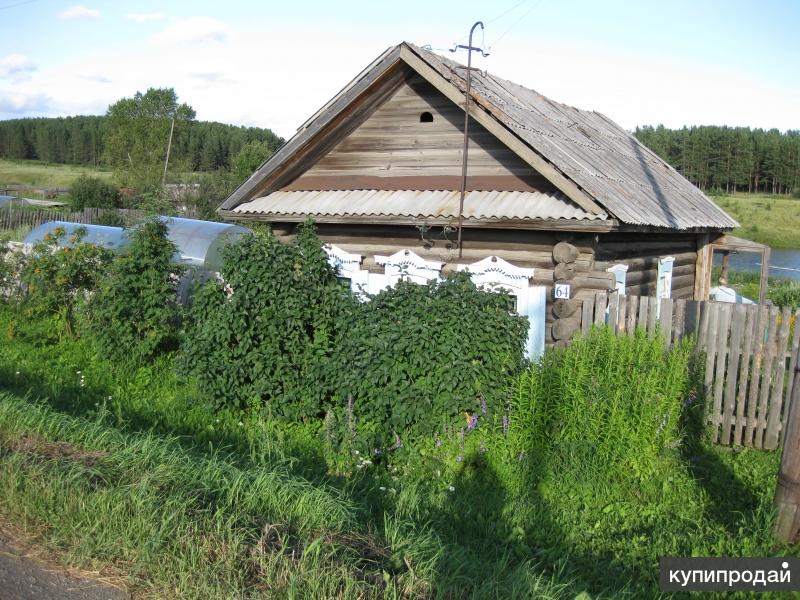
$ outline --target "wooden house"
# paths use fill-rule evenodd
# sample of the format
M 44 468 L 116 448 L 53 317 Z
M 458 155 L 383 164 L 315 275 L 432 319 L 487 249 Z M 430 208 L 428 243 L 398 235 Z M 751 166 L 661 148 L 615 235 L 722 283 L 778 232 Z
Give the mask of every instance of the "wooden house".
M 301 127 L 294 136 L 220 205 L 218 212 L 225 220 L 270 222 L 277 236 L 291 236 L 297 224 L 312 216 L 333 262 L 356 289 L 374 293 L 402 278 L 424 282 L 455 270 L 468 270 L 476 282 L 489 288 L 508 288 L 517 298 L 517 310 L 531 319 L 530 355 L 538 355 L 546 343 L 565 343 L 575 331 L 580 300 L 599 291 L 690 299 L 707 298 L 712 248 L 724 248 L 725 233 L 738 224 L 675 170 L 606 116 L 557 103 L 531 90 L 488 73 L 472 70 L 468 158 L 463 214 L 460 205 L 466 67 L 412 44 L 402 43 L 385 51 Z M 459 222 L 463 227 L 461 248 L 456 244 Z

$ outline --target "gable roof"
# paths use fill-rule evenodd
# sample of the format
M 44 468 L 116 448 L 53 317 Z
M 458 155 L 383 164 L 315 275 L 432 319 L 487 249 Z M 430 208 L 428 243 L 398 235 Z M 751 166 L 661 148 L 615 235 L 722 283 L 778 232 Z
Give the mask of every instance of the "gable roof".
M 730 229 L 738 224 L 680 174 L 621 127 L 600 113 L 580 110 L 551 100 L 534 91 L 487 73 L 473 70 L 470 116 L 493 134 L 562 192 L 561 198 L 593 218 L 610 216 L 625 225 L 661 227 L 678 230 L 699 228 Z M 287 143 L 226 199 L 219 209 L 223 214 L 248 212 L 235 208 L 276 191 L 303 159 L 312 156 L 315 145 L 324 148 L 324 139 L 364 110 L 364 99 L 381 83 L 404 67 L 414 70 L 454 103 L 462 105 L 466 87 L 466 66 L 405 42 L 384 52 L 336 96 L 312 116 Z M 488 215 L 499 219 L 505 215 Z

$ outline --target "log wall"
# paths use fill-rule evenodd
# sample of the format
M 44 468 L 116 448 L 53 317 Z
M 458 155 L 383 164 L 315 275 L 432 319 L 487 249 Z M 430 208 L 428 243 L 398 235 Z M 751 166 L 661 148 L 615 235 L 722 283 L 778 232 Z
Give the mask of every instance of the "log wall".
M 698 236 L 690 234 L 659 234 L 616 233 L 599 235 L 597 247 L 595 268 L 600 272 L 617 264 L 624 264 L 628 266 L 626 278 L 626 295 L 647 296 L 655 296 L 656 292 L 659 259 L 668 256 L 674 256 L 671 298 L 676 299 L 693 299 L 695 292 L 695 282 Z

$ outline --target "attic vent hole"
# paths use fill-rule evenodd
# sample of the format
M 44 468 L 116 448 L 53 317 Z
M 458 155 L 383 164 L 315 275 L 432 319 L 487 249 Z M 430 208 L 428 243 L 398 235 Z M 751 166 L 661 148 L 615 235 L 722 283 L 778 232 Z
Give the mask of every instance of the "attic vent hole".
M 419 117 L 420 122 L 424 123 L 428 123 L 433 122 L 433 116 L 431 112 L 425 111 L 420 114 L 420 119 Z

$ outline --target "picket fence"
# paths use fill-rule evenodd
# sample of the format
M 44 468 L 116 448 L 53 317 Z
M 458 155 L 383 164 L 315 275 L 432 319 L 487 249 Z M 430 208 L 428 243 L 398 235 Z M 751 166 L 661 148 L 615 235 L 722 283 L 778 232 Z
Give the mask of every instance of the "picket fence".
M 606 324 L 619 334 L 631 334 L 638 326 L 652 334 L 661 331 L 668 346 L 685 336 L 695 336 L 696 351 L 705 355 L 705 392 L 708 421 L 713 441 L 719 444 L 774 449 L 781 444 L 795 378 L 791 376 L 797 367 L 800 344 L 800 309 L 793 314 L 790 309 L 758 304 L 749 305 L 704 301 L 677 300 L 599 293 L 592 299 L 584 300 L 581 317 L 581 330 L 586 331 L 594 324 Z
M 131 225 L 145 217 L 148 213 L 139 210 L 125 209 L 85 208 L 81 211 L 42 209 L 33 209 L 17 207 L 1 207 L 0 212 L 0 230 L 10 230 L 25 226 L 33 228 L 50 221 L 64 221 L 85 224 L 94 224 L 107 218 L 109 214 L 114 214 L 120 217 L 124 225 Z

